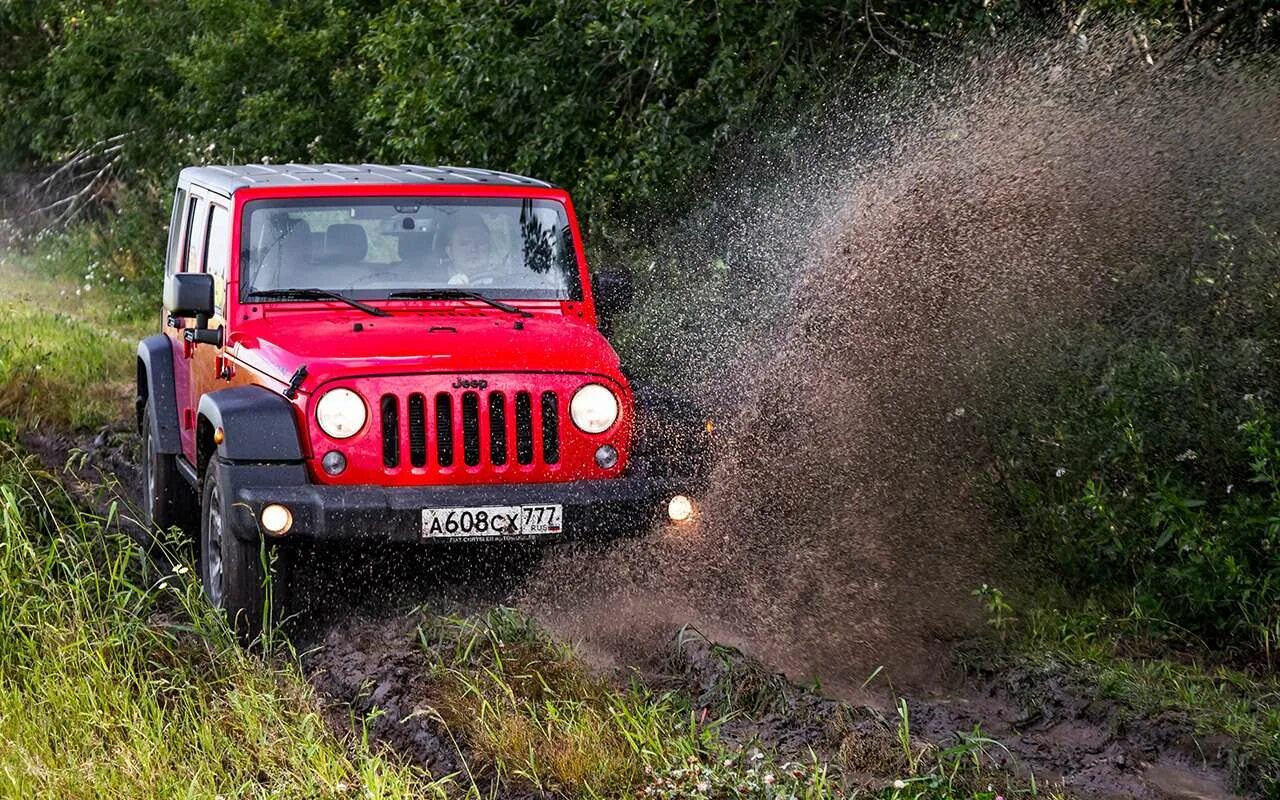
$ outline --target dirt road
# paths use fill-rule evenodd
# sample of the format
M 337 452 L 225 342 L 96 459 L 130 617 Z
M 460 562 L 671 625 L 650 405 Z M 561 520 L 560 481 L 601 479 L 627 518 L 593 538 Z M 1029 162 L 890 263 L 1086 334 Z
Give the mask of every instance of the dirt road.
M 436 775 L 457 771 L 469 755 L 430 712 L 432 689 L 420 628 L 434 613 L 466 614 L 527 600 L 526 586 L 535 572 L 591 558 L 610 564 L 610 548 L 587 552 L 565 545 L 541 553 L 541 562 L 524 551 L 486 549 L 479 559 L 471 549 L 426 555 L 404 552 L 357 559 L 337 551 L 311 554 L 313 571 L 302 590 L 305 613 L 290 627 L 305 672 L 328 709 L 328 721 L 343 733 L 352 733 L 353 721 L 369 718 L 368 735 Z M 910 736 L 947 747 L 966 742 L 1009 769 L 1034 776 L 1041 786 L 1058 783 L 1071 795 L 1087 798 L 1191 799 L 1229 797 L 1230 742 L 1197 738 L 1183 719 L 1138 719 L 1055 669 L 1038 670 L 971 656 L 968 668 L 935 671 L 933 680 L 906 691 Z M 733 741 L 774 747 L 784 757 L 806 758 L 810 749 L 840 772 L 850 786 L 891 782 L 900 768 L 899 725 L 893 675 L 881 673 L 865 687 L 845 687 L 840 700 L 800 687 L 740 650 L 714 643 L 699 632 L 653 619 L 629 626 L 634 636 L 588 637 L 587 657 L 601 673 L 623 682 L 638 676 L 652 686 L 686 691 L 713 715 L 737 712 L 723 734 Z M 90 506 L 101 511 L 114 502 L 131 508 L 137 479 L 131 456 L 136 443 L 130 430 L 119 427 L 84 436 L 33 432 L 23 441 Z M 594 614 L 616 618 L 628 609 L 596 607 Z M 765 688 L 748 698 L 733 688 L 745 685 Z

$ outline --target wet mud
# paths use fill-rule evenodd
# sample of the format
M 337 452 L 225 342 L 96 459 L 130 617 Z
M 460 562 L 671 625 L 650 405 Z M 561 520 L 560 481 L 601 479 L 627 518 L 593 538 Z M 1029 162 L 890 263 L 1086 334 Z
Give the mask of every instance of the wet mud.
M 373 745 L 390 749 L 396 756 L 417 765 L 436 777 L 463 772 L 466 758 L 435 717 L 427 657 L 417 642 L 417 623 L 412 617 L 392 617 L 379 620 L 353 618 L 329 628 L 321 644 L 303 656 L 303 667 L 325 706 L 327 720 L 340 732 L 358 731 L 367 734 Z
M 635 597 L 620 605 L 593 609 L 601 623 L 596 636 L 571 640 L 593 670 L 623 685 L 638 677 L 653 689 L 684 692 L 705 719 L 727 718 L 720 732 L 730 746 L 773 748 L 781 759 L 808 760 L 811 752 L 829 763 L 847 789 L 883 787 L 906 772 L 896 698 L 905 698 L 909 715 L 907 736 L 920 753 L 926 743 L 948 748 L 976 729 L 991 741 L 982 749 L 991 763 L 1044 786 L 1058 785 L 1076 797 L 1181 800 L 1231 798 L 1233 756 L 1227 740 L 1196 738 L 1185 720 L 1167 716 L 1151 719 L 1134 716 L 1061 673 L 1013 664 L 980 664 L 964 672 L 939 667 L 933 684 L 904 690 L 879 674 L 866 685 L 807 688 L 792 681 L 774 662 L 751 655 L 751 642 L 732 639 L 731 625 L 717 631 L 669 621 L 694 611 Z M 539 796 L 524 789 L 496 785 L 446 729 L 434 711 L 433 659 L 418 631 L 431 614 L 465 615 L 520 601 L 545 566 L 598 558 L 603 563 L 627 562 L 635 548 L 657 546 L 653 541 L 623 541 L 610 544 L 553 547 L 542 553 L 511 549 L 386 553 L 357 560 L 337 551 L 311 553 L 311 571 L 289 633 L 330 725 L 342 737 L 364 737 L 396 758 L 438 777 L 453 774 L 463 787 L 473 782 L 487 796 L 515 799 Z M 114 505 L 127 526 L 137 502 L 136 435 L 115 425 L 96 433 L 28 432 L 21 440 L 90 512 L 104 515 Z M 652 537 L 690 555 L 693 544 L 674 529 L 656 532 Z M 633 622 L 628 635 L 618 635 L 615 621 L 620 614 Z M 558 618 L 552 608 L 536 620 L 553 631 Z

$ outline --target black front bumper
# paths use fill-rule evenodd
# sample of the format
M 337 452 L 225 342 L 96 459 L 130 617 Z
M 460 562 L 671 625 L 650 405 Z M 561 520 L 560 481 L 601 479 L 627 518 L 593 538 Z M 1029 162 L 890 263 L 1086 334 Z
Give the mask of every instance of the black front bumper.
M 302 464 L 247 464 L 218 461 L 218 477 L 231 504 L 229 519 L 233 531 L 243 539 L 257 539 L 261 533 L 270 540 L 373 540 L 407 542 L 422 541 L 422 510 L 434 508 L 559 504 L 563 506 L 563 532 L 554 538 L 579 538 L 613 535 L 646 528 L 664 513 L 667 501 L 675 494 L 698 495 L 699 480 L 655 474 L 634 462 L 625 476 L 616 479 L 536 484 L 503 484 L 476 486 L 388 487 L 378 486 L 326 486 L 309 483 Z M 275 503 L 289 508 L 294 523 L 286 533 L 276 537 L 260 531 L 259 519 L 264 506 Z

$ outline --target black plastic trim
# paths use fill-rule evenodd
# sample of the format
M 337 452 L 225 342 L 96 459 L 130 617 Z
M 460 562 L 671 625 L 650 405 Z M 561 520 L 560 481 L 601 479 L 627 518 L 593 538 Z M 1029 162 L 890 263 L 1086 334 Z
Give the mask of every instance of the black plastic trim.
M 240 386 L 204 394 L 199 403 L 199 415 L 216 428 L 222 428 L 225 433 L 224 441 L 217 446 L 217 455 L 224 460 L 252 462 L 276 462 L 301 461 L 303 457 L 293 407 L 284 397 L 260 386 Z
M 147 422 L 141 418 L 143 406 L 149 402 L 151 408 L 151 434 L 159 452 L 165 454 L 178 454 L 181 450 L 178 412 L 174 379 L 172 343 L 168 337 L 162 334 L 156 334 L 142 340 L 138 345 L 137 357 L 140 368 L 136 390 L 136 410 L 139 426 Z
M 232 528 L 241 539 L 259 537 L 257 518 L 265 504 L 280 503 L 290 509 L 294 522 L 289 532 L 275 541 L 303 540 L 424 542 L 421 536 L 422 509 L 431 508 L 558 503 L 564 506 L 565 533 L 545 540 L 619 534 L 627 529 L 643 530 L 660 516 L 670 496 L 677 493 L 696 495 L 697 484 L 678 477 L 653 477 L 643 464 L 633 464 L 624 477 L 556 483 L 405 487 L 315 485 L 308 482 L 302 465 L 235 464 L 218 460 L 219 475 L 235 509 Z

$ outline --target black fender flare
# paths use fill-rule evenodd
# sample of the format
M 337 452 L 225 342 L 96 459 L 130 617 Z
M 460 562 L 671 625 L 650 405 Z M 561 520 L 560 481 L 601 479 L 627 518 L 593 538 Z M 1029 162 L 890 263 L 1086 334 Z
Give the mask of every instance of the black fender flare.
M 181 453 L 179 419 L 174 379 L 172 341 L 164 334 L 155 334 L 140 341 L 137 350 L 137 373 L 135 409 L 139 431 L 143 424 L 150 424 L 152 437 L 158 452 L 168 455 Z M 149 403 L 151 408 L 150 421 L 143 419 L 143 409 Z
M 216 445 L 216 455 L 226 462 L 268 463 L 302 462 L 303 456 L 294 409 L 286 398 L 261 386 L 252 385 L 228 388 L 205 394 L 198 404 L 198 423 L 208 424 L 214 432 L 221 428 L 224 434 L 222 442 Z M 203 453 L 198 457 L 202 468 L 210 453 Z

